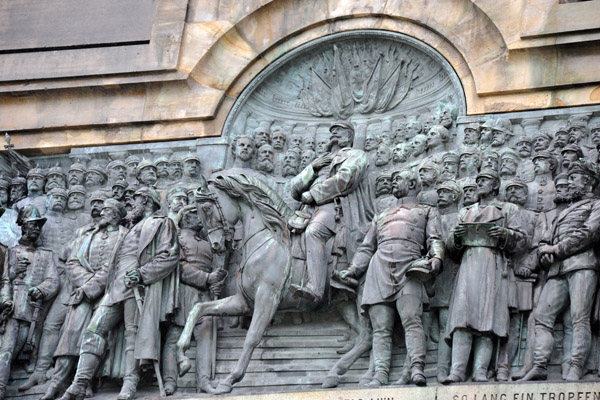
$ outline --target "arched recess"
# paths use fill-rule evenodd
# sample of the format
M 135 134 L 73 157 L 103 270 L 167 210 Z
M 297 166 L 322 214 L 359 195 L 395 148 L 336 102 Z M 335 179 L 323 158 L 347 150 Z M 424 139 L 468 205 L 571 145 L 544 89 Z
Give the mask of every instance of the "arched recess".
M 266 67 L 249 83 L 238 97 L 227 118 L 222 133 L 223 137 L 228 138 L 242 134 L 251 135 L 256 128 L 261 126 L 272 131 L 279 127 L 289 135 L 293 133 L 318 137 L 327 132 L 327 128 L 332 121 L 342 119 L 351 120 L 356 125 L 359 141 L 363 140 L 368 132 L 392 131 L 404 127 L 410 120 L 418 120 L 421 124 L 432 123 L 431 118 L 444 107 L 450 107 L 456 115 L 465 115 L 466 105 L 463 88 L 459 77 L 445 58 L 433 48 L 407 35 L 383 30 L 352 30 L 324 36 L 299 46 L 280 57 Z
M 374 29 L 401 33 L 422 41 L 438 51 L 453 67 L 463 84 L 466 101 L 466 114 L 484 113 L 484 105 L 478 94 L 478 85 L 485 87 L 486 79 L 478 73 L 486 63 L 505 57 L 506 46 L 500 33 L 491 20 L 476 5 L 466 0 L 441 2 L 421 2 L 413 1 L 381 3 L 362 7 L 334 2 L 295 2 L 284 0 L 277 0 L 263 6 L 222 31 L 222 35 L 199 60 L 190 72 L 190 77 L 200 84 L 226 91 L 224 99 L 214 116 L 217 121 L 223 121 L 240 92 L 266 67 L 280 56 L 305 43 L 331 34 L 352 30 Z

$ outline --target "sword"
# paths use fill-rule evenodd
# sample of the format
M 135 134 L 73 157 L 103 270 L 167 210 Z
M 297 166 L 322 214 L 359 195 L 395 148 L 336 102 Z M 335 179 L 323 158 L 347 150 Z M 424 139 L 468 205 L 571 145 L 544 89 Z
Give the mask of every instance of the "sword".
M 160 397 L 166 397 L 166 394 L 159 366 L 157 360 L 153 360 L 153 364 L 158 383 L 159 387 Z M 139 286 L 136 285 L 132 287 L 140 317 L 141 317 L 143 308 L 143 300 L 139 290 Z
M 31 301 L 30 303 L 33 309 L 32 321 L 31 319 L 29 330 L 25 344 L 23 348 L 22 353 L 28 354 L 28 359 L 33 352 L 35 347 L 34 338 L 35 330 L 39 317 L 41 306 L 41 300 Z

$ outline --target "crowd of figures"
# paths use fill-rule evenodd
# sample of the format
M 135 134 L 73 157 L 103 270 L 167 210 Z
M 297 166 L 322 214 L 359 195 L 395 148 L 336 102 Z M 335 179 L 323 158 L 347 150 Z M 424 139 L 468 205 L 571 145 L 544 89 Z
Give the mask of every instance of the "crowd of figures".
M 409 118 L 367 130 L 363 149 L 355 147 L 355 128 L 349 121 L 334 122 L 326 135 L 301 135 L 277 125 L 256 127 L 252 135 L 235 137 L 230 145 L 234 163 L 228 169 L 202 174 L 202 161 L 196 154 L 160 156 L 152 160 L 135 156 L 102 164 L 74 162 L 65 173 L 61 167 L 31 168 L 26 175 L 0 180 L 0 238 L 4 260 L 0 296 L 2 340 L 0 351 L 0 399 L 4 398 L 12 364 L 21 363 L 31 374 L 19 391 L 49 382 L 43 399 L 91 397 L 95 375 L 124 378 L 118 399 L 134 399 L 141 370 L 153 370 L 166 395 L 176 392 L 178 376 L 190 369 L 184 353 L 192 333 L 196 341 L 196 378 L 198 390 L 222 394 L 243 377 L 250 355 L 279 306 L 286 304 L 286 290 L 312 310 L 330 305 L 336 293 L 345 292 L 346 307 L 342 313 L 358 335 L 354 347 L 332 367 L 322 386 L 333 388 L 356 359 L 372 348 L 372 365 L 362 382 L 370 387 L 388 384 L 395 318 L 401 322 L 408 355 L 400 383 L 427 384 L 424 372 L 427 338 L 438 337 L 438 381 L 444 383 L 511 379 L 511 366 L 526 330 L 527 344 L 522 371 L 512 374 L 512 379 L 546 380 L 557 319 L 564 323 L 562 366 L 564 379 L 579 380 L 597 364 L 592 327 L 599 319 L 597 243 L 600 239 L 600 203 L 597 199 L 600 123 L 574 115 L 554 132 L 539 130 L 539 121 L 522 122 L 524 135 L 516 137 L 510 119 L 496 118 L 464 126 L 464 135 L 456 135 L 456 109 L 445 103 L 429 118 Z M 232 374 L 214 390 L 211 379 L 214 374 L 216 326 L 211 315 L 249 315 L 254 311 L 244 352 Z M 242 283 L 259 256 L 286 271 L 271 293 L 261 288 L 260 271 Z M 245 200 L 252 206 L 236 220 L 228 217 L 227 195 L 239 209 Z M 220 301 L 224 286 L 238 277 L 237 292 Z M 289 256 L 279 259 L 270 243 L 279 243 Z M 215 238 L 215 234 L 230 227 L 233 234 Z M 439 332 L 431 333 L 431 319 L 438 320 Z M 229 262 L 239 268 L 228 276 Z M 226 240 L 237 244 L 224 247 Z

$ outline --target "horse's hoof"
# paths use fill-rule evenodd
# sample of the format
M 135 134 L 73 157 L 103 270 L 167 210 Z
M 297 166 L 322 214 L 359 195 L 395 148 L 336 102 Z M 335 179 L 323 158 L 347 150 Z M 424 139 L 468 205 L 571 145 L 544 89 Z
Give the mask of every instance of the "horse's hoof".
M 336 375 L 331 375 L 333 376 L 326 376 L 322 384 L 322 388 L 326 389 L 329 388 L 334 388 L 338 386 L 339 385 L 340 377 Z
M 218 384 L 213 393 L 217 395 L 222 394 L 230 393 L 232 390 L 232 385 L 227 383 L 222 382 Z
M 181 377 L 185 376 L 190 369 L 191 369 L 192 365 L 191 361 L 187 357 L 181 361 L 178 362 L 178 366 L 179 376 Z

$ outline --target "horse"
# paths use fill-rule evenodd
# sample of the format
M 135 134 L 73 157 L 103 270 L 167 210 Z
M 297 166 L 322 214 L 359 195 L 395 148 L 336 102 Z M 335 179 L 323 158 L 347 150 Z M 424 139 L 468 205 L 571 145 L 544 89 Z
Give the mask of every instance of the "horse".
M 218 175 L 196 189 L 196 203 L 199 216 L 207 232 L 212 251 L 222 260 L 227 259 L 221 255 L 230 251 L 234 227 L 240 219 L 243 225 L 242 258 L 239 269 L 236 294 L 226 298 L 196 304 L 188 315 L 185 326 L 177 344 L 177 354 L 179 373 L 182 377 L 191 367 L 191 362 L 185 355 L 185 350 L 189 347 L 194 326 L 202 316 L 252 316 L 240 358 L 228 376 L 220 382 L 213 393 L 220 394 L 231 392 L 233 384 L 239 382 L 244 376 L 252 354 L 277 311 L 314 311 L 319 305 L 293 295 L 290 284 L 301 282 L 304 268 L 293 268 L 292 251 L 292 237 L 286 221 L 294 214 L 277 193 L 259 178 L 241 175 Z M 363 354 L 364 350 L 352 359 L 352 363 Z M 370 342 L 360 348 L 370 347 Z

